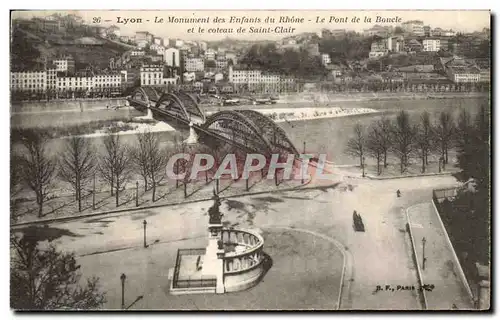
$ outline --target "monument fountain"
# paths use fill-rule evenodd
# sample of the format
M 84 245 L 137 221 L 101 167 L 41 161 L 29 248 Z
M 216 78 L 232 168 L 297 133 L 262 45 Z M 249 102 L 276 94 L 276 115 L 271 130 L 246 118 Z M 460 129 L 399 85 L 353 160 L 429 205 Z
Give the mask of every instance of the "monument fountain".
M 206 248 L 186 249 L 178 249 L 175 267 L 169 270 L 170 294 L 215 293 L 219 294 L 244 290 L 256 285 L 260 280 L 264 272 L 264 255 L 263 251 L 264 239 L 257 231 L 237 228 L 224 228 L 222 221 L 223 215 L 220 211 L 221 200 L 215 192 L 213 198 L 214 203 L 208 212 L 209 219 L 208 224 L 207 244 Z

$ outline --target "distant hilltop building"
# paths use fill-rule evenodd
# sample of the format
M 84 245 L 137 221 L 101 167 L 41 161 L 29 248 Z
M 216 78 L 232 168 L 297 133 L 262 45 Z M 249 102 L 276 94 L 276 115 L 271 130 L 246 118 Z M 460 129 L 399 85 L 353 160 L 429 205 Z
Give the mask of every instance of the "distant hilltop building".
M 422 41 L 423 49 L 423 51 L 430 52 L 435 52 L 440 51 L 441 47 L 441 40 L 436 38 L 427 38 Z
M 135 35 L 135 41 L 136 43 L 145 41 L 145 42 L 149 44 L 153 43 L 153 35 L 150 33 L 146 31 L 137 31 Z
M 363 30 L 363 35 L 366 36 L 373 36 L 386 37 L 392 33 L 392 28 L 393 27 L 376 25 L 371 28 Z
M 420 20 L 411 20 L 405 22 L 401 24 L 401 27 L 405 33 L 415 36 L 423 36 L 425 35 L 424 26 L 424 22 Z
M 342 37 L 346 35 L 346 30 L 344 29 L 338 29 L 332 30 L 326 29 L 322 29 L 320 35 L 321 38 L 325 39 L 338 37 Z
M 404 50 L 404 40 L 402 36 L 388 36 L 390 37 L 380 39 L 373 41 L 371 45 L 371 49 L 369 55 L 370 58 L 376 58 L 381 57 L 391 52 L 400 52 Z
M 432 30 L 431 29 L 430 36 L 437 37 L 452 37 L 456 36 L 456 32 L 450 29 L 451 30 L 445 30 L 441 28 L 436 28 Z

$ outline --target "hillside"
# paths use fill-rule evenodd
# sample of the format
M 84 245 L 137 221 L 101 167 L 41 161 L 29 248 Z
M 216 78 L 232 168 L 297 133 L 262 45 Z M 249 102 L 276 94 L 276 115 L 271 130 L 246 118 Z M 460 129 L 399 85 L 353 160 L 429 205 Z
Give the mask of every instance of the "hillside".
M 116 42 L 112 42 L 106 39 L 97 37 L 84 31 L 69 31 L 57 33 L 30 29 L 17 26 L 13 28 L 12 32 L 11 55 L 11 66 L 13 70 L 20 69 L 31 69 L 43 66 L 44 61 L 50 61 L 57 57 L 70 54 L 74 57 L 77 70 L 89 66 L 103 69 L 108 67 L 110 58 L 119 56 L 128 49 Z

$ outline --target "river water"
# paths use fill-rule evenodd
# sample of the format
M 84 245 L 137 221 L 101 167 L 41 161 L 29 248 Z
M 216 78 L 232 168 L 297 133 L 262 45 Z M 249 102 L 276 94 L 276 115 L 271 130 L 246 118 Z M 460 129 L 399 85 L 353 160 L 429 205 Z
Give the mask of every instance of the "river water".
M 418 121 L 421 113 L 425 110 L 431 114 L 431 120 L 436 122 L 440 111 L 451 111 L 455 118 L 463 107 L 468 110 L 474 115 L 482 104 L 489 104 L 488 97 L 475 97 L 473 98 L 460 98 L 425 100 L 362 101 L 354 101 L 332 102 L 322 105 L 312 105 L 308 103 L 282 104 L 270 106 L 254 106 L 260 108 L 267 107 L 272 108 L 329 107 L 358 108 L 371 108 L 380 111 L 380 113 L 365 114 L 334 118 L 326 118 L 311 120 L 303 120 L 277 123 L 286 133 L 299 152 L 303 152 L 303 144 L 306 143 L 305 152 L 314 154 L 327 153 L 327 159 L 341 165 L 350 164 L 356 164 L 356 160 L 343 153 L 347 140 L 352 136 L 354 124 L 359 123 L 367 129 L 371 123 L 379 119 L 384 115 L 393 119 L 400 110 L 407 110 L 414 121 Z M 84 114 L 87 120 L 112 119 L 112 114 L 121 117 L 133 117 L 143 115 L 135 110 L 108 110 L 104 109 Z M 50 117 L 60 125 L 71 122 L 72 113 L 63 113 L 59 115 L 57 113 L 39 115 L 22 115 L 22 121 L 18 118 L 20 122 L 28 121 L 28 117 L 38 117 L 39 121 L 44 117 Z M 175 135 L 184 140 L 188 135 L 188 131 L 167 131 L 159 133 L 160 140 L 166 147 L 171 146 Z M 51 151 L 55 154 L 61 150 L 63 139 L 57 139 L 50 144 Z M 137 141 L 134 134 L 126 134 L 122 136 L 123 141 L 130 145 L 135 145 Z M 101 138 L 92 138 L 98 150 L 102 144 Z M 207 111 L 218 111 L 226 108 L 220 107 L 207 108 Z

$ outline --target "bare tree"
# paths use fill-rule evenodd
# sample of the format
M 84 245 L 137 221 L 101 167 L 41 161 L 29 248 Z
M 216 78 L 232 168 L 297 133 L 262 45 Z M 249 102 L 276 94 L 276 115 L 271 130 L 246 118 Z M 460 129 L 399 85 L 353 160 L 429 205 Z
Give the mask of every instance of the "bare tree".
M 382 170 L 381 169 L 381 163 L 383 159 L 384 155 L 385 149 L 384 133 L 383 133 L 381 128 L 377 124 L 371 127 L 367 138 L 366 145 L 366 153 L 375 158 L 377 162 L 377 174 L 380 175 Z
M 47 155 L 46 146 L 48 139 L 46 135 L 42 133 L 37 133 L 31 130 L 27 130 L 22 133 L 21 140 L 22 143 L 27 150 L 26 154 L 22 158 L 21 162 L 23 179 L 28 186 L 36 193 L 36 202 L 38 206 L 38 216 L 42 218 L 43 212 L 43 205 L 48 198 L 51 182 L 55 172 L 55 162 Z
M 218 169 L 225 157 L 229 152 L 228 147 L 227 145 L 219 145 L 219 146 L 212 148 L 210 148 L 208 153 L 213 156 L 214 160 L 214 164 L 213 167 L 208 170 L 215 178 L 215 190 L 216 194 L 218 194 L 220 190 L 220 177 L 215 175 Z
M 387 157 L 391 147 L 392 131 L 391 122 L 389 118 L 384 116 L 379 120 L 377 121 L 376 126 L 377 126 L 378 140 L 379 147 L 381 148 L 383 156 L 383 165 L 386 169 L 388 164 L 387 161 Z
M 18 208 L 15 196 L 21 192 L 23 187 L 23 179 L 21 163 L 22 158 L 13 152 L 11 147 L 10 162 L 10 208 L 11 218 L 14 222 L 17 219 L 16 212 Z
M 435 137 L 441 156 L 443 159 L 444 164 L 448 164 L 448 152 L 452 145 L 455 128 L 454 127 L 453 120 L 452 116 L 450 112 L 443 111 L 440 115 L 437 123 L 434 129 L 435 133 Z
M 186 172 L 187 162 L 185 159 L 179 159 L 179 160 L 175 162 L 173 170 L 176 175 L 179 175 Z M 174 154 L 185 153 L 186 149 L 186 144 L 182 141 L 176 136 L 174 138 L 174 147 L 173 152 Z M 176 190 L 179 186 L 179 179 L 176 179 Z
M 418 132 L 416 140 L 417 146 L 419 150 L 419 156 L 422 161 L 422 170 L 421 168 L 422 173 L 425 173 L 426 167 L 428 164 L 428 156 L 430 152 L 431 148 L 432 134 L 432 127 L 430 121 L 430 114 L 425 110 L 420 117 L 420 124 L 418 127 Z
M 347 142 L 346 148 L 344 152 L 348 155 L 355 157 L 359 157 L 360 165 L 362 168 L 364 164 L 363 159 L 365 153 L 365 149 L 366 141 L 365 133 L 362 126 L 359 123 L 354 126 L 353 132 L 354 130 L 354 137 L 350 138 Z
M 102 177 L 111 185 L 111 189 L 114 190 L 115 201 L 117 208 L 119 205 L 119 193 L 122 189 L 126 181 L 128 180 L 130 171 L 129 172 L 130 159 L 128 150 L 121 142 L 118 135 L 109 135 L 104 138 L 105 151 L 100 160 L 99 169 Z
M 148 191 L 149 164 L 148 157 L 148 152 L 147 139 L 149 139 L 150 131 L 145 131 L 137 134 L 137 147 L 131 149 L 130 154 L 132 164 L 137 168 L 140 174 L 143 179 L 144 185 L 144 192 Z
M 78 136 L 73 136 L 67 140 L 64 150 L 60 158 L 59 164 L 60 166 L 59 175 L 61 179 L 71 184 L 72 187 L 75 192 L 75 198 L 78 204 L 78 211 L 81 212 L 82 208 L 81 204 L 82 196 L 82 191 L 87 183 L 88 183 L 93 176 L 96 163 L 94 155 L 94 151 L 90 144 L 89 140 Z
M 411 125 L 408 112 L 402 110 L 398 115 L 393 126 L 393 141 L 392 150 L 397 157 L 399 158 L 400 162 L 400 172 L 404 173 L 409 164 L 410 157 L 413 152 L 415 147 L 416 135 L 416 127 Z
M 150 180 L 152 189 L 152 202 L 155 202 L 156 189 L 158 185 L 162 182 L 166 175 L 166 167 L 168 160 L 168 155 L 166 150 L 160 148 L 160 142 L 157 134 L 150 132 L 145 133 L 146 152 L 148 164 L 148 176 Z
M 10 158 L 10 194 L 11 198 L 18 194 L 22 189 L 22 169 L 20 165 L 22 158 L 16 154 L 12 152 L 11 151 Z

